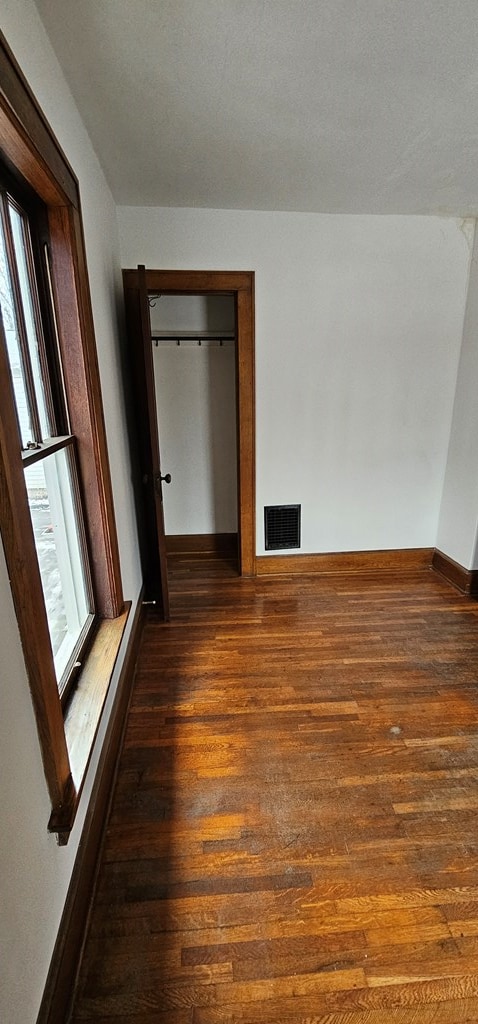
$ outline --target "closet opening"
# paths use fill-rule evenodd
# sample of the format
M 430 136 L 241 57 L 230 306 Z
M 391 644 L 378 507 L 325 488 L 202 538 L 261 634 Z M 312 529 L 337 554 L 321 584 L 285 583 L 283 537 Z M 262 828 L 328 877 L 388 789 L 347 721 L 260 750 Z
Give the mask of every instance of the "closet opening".
M 165 619 L 169 618 L 168 570 L 180 559 L 206 563 L 220 561 L 241 576 L 255 576 L 255 407 L 254 384 L 254 273 L 242 271 L 176 271 L 150 270 L 141 265 L 135 270 L 123 270 L 123 278 L 130 362 L 134 383 L 134 404 L 137 508 L 146 600 L 153 602 Z
M 233 295 L 149 294 L 155 392 L 162 467 L 172 479 L 162 489 L 166 548 L 169 573 L 238 574 L 238 525 L 236 371 L 236 309 Z

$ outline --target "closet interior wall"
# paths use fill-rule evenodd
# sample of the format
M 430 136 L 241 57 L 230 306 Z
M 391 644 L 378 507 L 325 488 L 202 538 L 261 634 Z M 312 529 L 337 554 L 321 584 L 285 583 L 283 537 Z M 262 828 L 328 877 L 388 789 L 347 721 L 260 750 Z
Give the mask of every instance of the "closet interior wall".
M 235 309 L 233 296 L 162 295 L 150 297 L 153 356 L 162 473 L 171 473 L 171 485 L 162 486 L 166 535 L 211 535 L 237 532 L 236 384 L 235 357 Z

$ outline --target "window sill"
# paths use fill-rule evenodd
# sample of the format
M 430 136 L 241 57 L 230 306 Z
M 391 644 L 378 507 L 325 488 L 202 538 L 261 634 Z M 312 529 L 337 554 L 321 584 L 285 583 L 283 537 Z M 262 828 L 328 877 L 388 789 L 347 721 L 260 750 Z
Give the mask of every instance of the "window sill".
M 59 845 L 66 845 L 73 825 L 88 767 L 121 643 L 132 604 L 127 602 L 124 612 L 118 617 L 102 621 L 78 679 L 76 687 L 67 710 L 64 726 L 72 779 L 70 791 L 60 811 L 51 816 L 48 826 L 49 831 L 57 833 Z

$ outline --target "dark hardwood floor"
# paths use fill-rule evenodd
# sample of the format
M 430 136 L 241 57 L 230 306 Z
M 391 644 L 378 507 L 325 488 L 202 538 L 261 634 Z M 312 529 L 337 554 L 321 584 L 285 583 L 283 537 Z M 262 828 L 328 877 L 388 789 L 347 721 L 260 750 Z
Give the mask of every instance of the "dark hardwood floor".
M 478 1021 L 478 603 L 462 597 L 433 573 L 241 579 L 203 564 L 203 574 L 177 564 L 171 584 L 172 622 L 162 625 L 150 616 L 145 630 L 134 693 L 73 1017 L 75 1024 L 383 1024 L 449 1024 Z

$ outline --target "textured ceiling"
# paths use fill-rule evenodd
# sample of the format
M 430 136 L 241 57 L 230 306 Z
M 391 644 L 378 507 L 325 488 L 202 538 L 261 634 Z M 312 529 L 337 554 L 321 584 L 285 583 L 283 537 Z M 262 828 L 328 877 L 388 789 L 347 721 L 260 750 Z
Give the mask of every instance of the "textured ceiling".
M 363 213 L 438 213 L 465 216 L 478 214 L 478 0 L 247 0 L 37 0 L 37 5 L 118 204 Z

